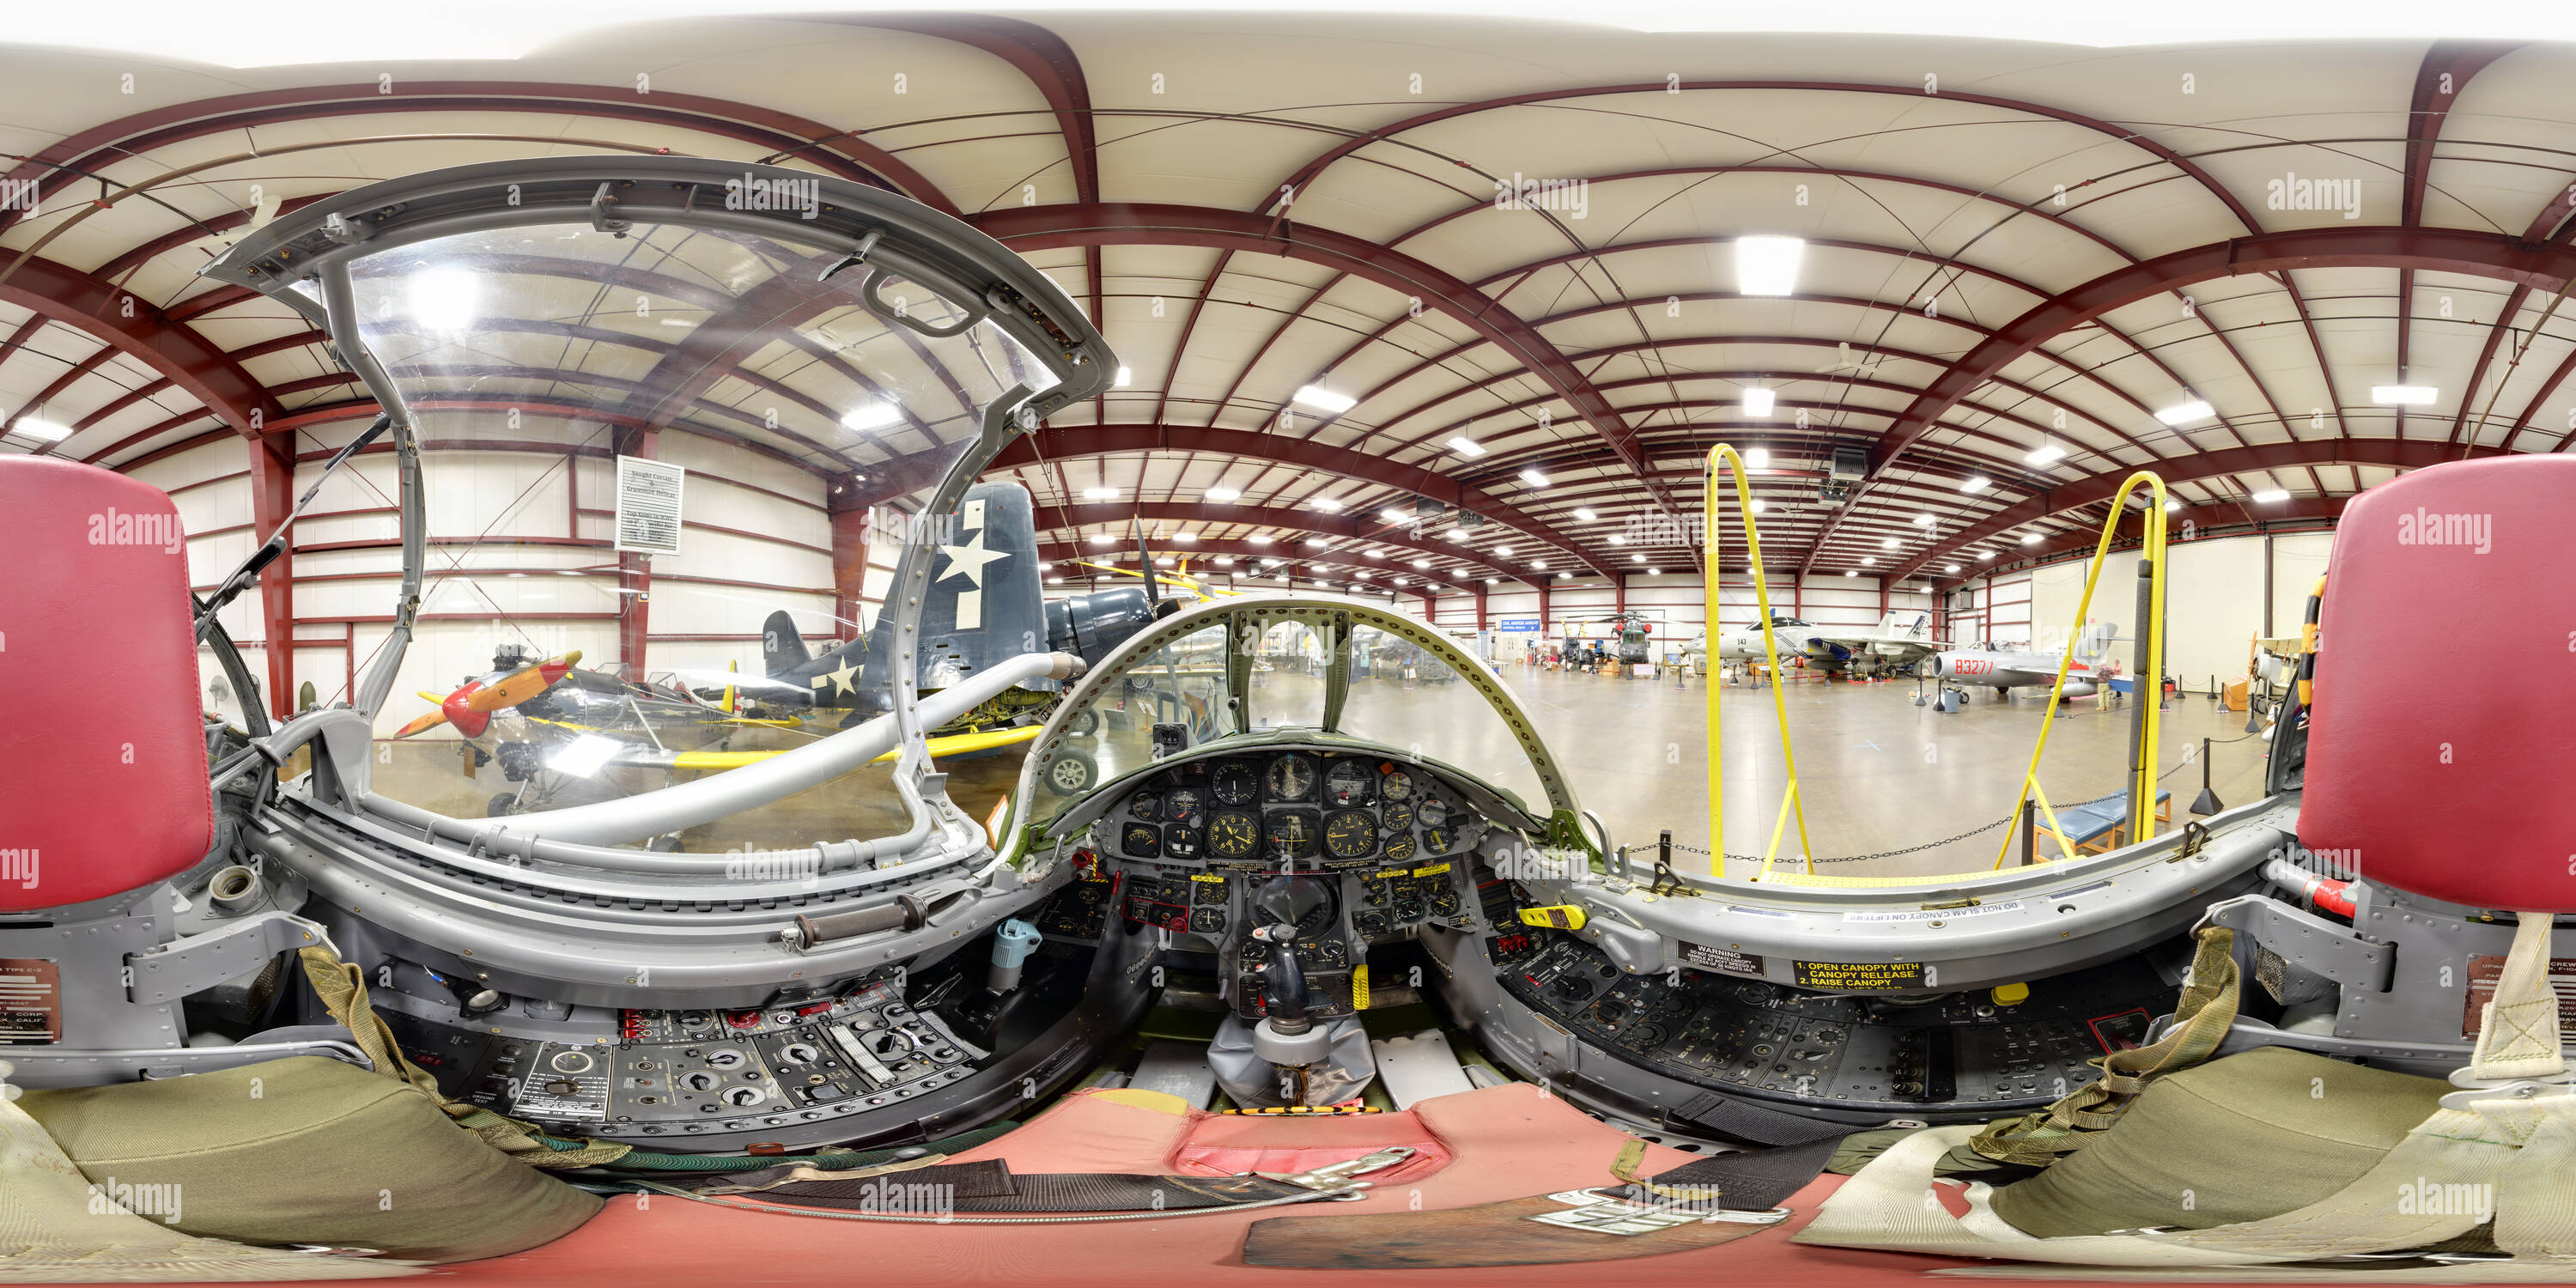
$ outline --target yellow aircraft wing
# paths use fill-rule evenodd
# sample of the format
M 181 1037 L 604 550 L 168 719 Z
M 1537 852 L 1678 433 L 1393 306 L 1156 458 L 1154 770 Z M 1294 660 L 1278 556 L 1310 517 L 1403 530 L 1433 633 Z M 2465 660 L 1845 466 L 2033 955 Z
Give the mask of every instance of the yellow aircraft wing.
M 697 751 L 674 753 L 671 768 L 685 770 L 719 771 L 743 767 L 784 753 L 773 750 L 738 752 L 716 751 Z
M 1043 728 L 1040 724 L 932 738 L 927 741 L 927 750 L 932 758 L 969 754 L 1027 742 L 1036 738 Z M 891 763 L 899 754 L 900 748 L 882 754 L 873 763 Z
M 1215 589 L 1200 579 L 1184 574 L 1158 573 L 1156 577 L 1157 584 L 1168 589 L 1186 592 L 1197 597 L 1202 602 L 1212 602 L 1218 596 L 1235 596 L 1242 592 Z M 1136 570 L 1082 560 L 1072 560 L 1076 566 L 1090 568 L 1113 575 L 1135 578 L 1141 576 Z
M 1032 741 L 1042 730 L 1042 726 L 1031 725 L 1005 729 L 933 738 L 928 741 L 927 749 L 933 758 L 974 753 Z M 698 751 L 674 753 L 670 767 L 681 770 L 720 771 L 743 767 L 783 754 L 780 750 L 761 751 Z M 891 763 L 898 757 L 900 748 L 880 755 L 873 763 Z

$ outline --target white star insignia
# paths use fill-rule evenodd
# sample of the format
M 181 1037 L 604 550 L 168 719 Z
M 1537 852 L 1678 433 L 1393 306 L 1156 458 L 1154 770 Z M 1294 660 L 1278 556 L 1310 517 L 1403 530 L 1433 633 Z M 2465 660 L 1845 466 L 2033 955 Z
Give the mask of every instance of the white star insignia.
M 853 679 L 860 669 L 846 660 L 841 668 L 815 676 L 810 681 L 810 686 L 819 689 L 835 689 L 843 693 L 854 693 Z
M 1010 557 L 1010 551 L 988 551 L 984 546 L 985 534 L 979 530 L 965 546 L 944 545 L 940 548 L 950 558 L 950 564 L 939 580 L 943 581 L 961 572 L 969 576 L 974 586 L 980 589 L 983 585 L 984 566 L 988 563 Z

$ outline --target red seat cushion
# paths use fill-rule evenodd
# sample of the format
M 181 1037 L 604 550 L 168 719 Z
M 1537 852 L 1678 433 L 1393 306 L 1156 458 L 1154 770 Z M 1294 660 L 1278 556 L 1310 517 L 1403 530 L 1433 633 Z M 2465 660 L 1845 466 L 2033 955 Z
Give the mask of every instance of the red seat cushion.
M 2576 912 L 2576 794 L 2567 784 L 2576 755 L 2576 456 L 2518 455 L 2434 465 L 2368 490 L 2348 506 L 2336 533 L 2323 603 L 2300 833 L 2304 845 L 2336 855 L 2368 881 L 2475 908 Z
M 0 913 L 85 902 L 165 879 L 202 859 L 211 843 L 212 820 L 185 542 L 170 496 L 142 482 L 99 468 L 45 458 L 0 455 L 0 703 Z

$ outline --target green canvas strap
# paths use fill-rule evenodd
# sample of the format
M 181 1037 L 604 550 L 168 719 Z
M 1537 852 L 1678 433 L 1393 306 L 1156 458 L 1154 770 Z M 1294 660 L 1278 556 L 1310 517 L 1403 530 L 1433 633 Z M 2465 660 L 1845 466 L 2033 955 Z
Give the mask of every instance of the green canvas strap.
M 2238 1013 L 2240 976 L 2232 954 L 2234 931 L 2214 926 L 2201 929 L 2189 980 L 2178 1001 L 2173 1028 L 2153 1044 L 2107 1054 L 2089 1062 L 2102 1070 L 2102 1078 L 2075 1090 L 2046 1109 L 1989 1125 L 1967 1142 L 1976 1153 L 2001 1163 L 2042 1169 L 2083 1146 L 2113 1125 L 2154 1078 L 2200 1064 L 2218 1049 Z
M 2553 1078 L 2566 1071 L 2558 1020 L 2559 1003 L 2550 981 L 2553 915 L 2543 912 L 2519 912 L 2516 934 L 2491 999 L 2485 1006 L 2468 1076 L 2482 1081 Z
M 344 962 L 327 945 L 300 949 L 299 956 L 308 980 L 332 1018 L 347 1027 L 379 1073 L 411 1085 L 432 1099 L 451 1119 L 497 1149 L 530 1166 L 550 1171 L 614 1163 L 632 1150 L 631 1145 L 583 1139 L 568 1141 L 548 1136 L 535 1126 L 444 1096 L 433 1077 L 412 1064 L 401 1051 L 383 1020 L 373 1011 L 361 968 Z

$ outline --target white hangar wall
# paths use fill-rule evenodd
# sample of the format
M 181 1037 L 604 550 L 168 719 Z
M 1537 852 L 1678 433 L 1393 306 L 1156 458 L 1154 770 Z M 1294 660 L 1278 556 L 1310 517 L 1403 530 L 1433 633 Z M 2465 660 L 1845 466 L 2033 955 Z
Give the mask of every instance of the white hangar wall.
M 514 428 L 498 415 L 448 412 L 422 415 L 423 477 L 430 540 L 419 625 L 375 729 L 386 737 L 429 708 L 418 692 L 444 693 L 489 670 L 496 645 L 519 644 L 544 657 L 580 650 L 585 668 L 618 669 L 623 578 L 613 543 L 616 462 L 599 427 L 525 413 Z M 836 637 L 833 536 L 824 479 L 784 461 L 717 439 L 666 427 L 658 438 L 658 458 L 686 469 L 680 553 L 649 557 L 645 672 L 716 684 L 730 663 L 759 674 L 761 621 L 773 610 L 788 609 L 810 641 Z M 352 460 L 327 482 L 296 530 L 293 555 L 294 659 L 289 691 L 309 681 L 324 704 L 341 699 L 388 637 L 401 566 L 394 458 L 379 446 Z M 192 582 L 201 593 L 210 590 L 257 546 L 248 442 L 227 437 L 152 460 L 127 472 L 172 493 L 188 530 Z M 314 484 L 328 456 L 366 426 L 352 418 L 299 429 L 293 496 Z M 256 679 L 268 683 L 261 596 L 254 590 L 225 610 L 221 619 Z M 871 622 L 897 552 L 871 549 L 861 617 Z M 218 684 L 209 699 L 238 719 L 238 701 Z M 202 654 L 201 688 L 220 676 L 210 654 Z

